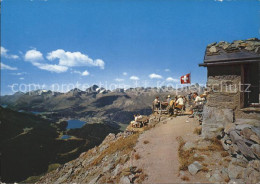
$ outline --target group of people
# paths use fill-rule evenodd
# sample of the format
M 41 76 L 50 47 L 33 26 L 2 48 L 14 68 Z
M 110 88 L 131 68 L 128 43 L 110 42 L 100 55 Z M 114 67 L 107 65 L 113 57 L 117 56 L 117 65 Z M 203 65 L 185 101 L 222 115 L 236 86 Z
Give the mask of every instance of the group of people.
M 134 116 L 134 120 L 132 121 L 131 122 L 131 126 L 134 127 L 140 127 L 141 125 L 141 123 L 137 121 L 143 118 L 143 116 L 139 114 L 135 114 Z
M 171 95 L 168 95 L 166 101 L 160 102 L 158 95 L 153 102 L 153 104 L 154 110 L 158 110 L 162 107 L 163 107 L 168 110 L 169 114 L 174 114 L 174 110 L 185 110 L 185 108 L 186 98 L 183 96 L 179 95 L 173 98 L 171 98 Z
M 194 116 L 194 110 L 197 109 L 203 108 L 203 106 L 206 100 L 207 95 L 206 91 L 205 93 L 203 93 L 200 97 L 197 92 L 194 92 L 192 96 L 191 94 L 192 98 L 193 96 L 194 102 L 191 106 L 190 112 L 191 110 L 191 115 L 188 117 L 193 118 Z
M 174 97 L 175 98 L 171 98 L 171 95 L 168 95 L 166 101 L 160 102 L 158 95 L 153 102 L 153 110 L 158 110 L 161 108 L 167 109 L 166 110 L 170 113 L 168 114 L 173 115 L 177 112 L 181 110 L 186 110 L 186 108 L 185 106 L 187 102 L 188 101 L 191 106 L 191 108 L 190 110 L 192 115 L 190 116 L 191 118 L 193 114 L 193 110 L 200 107 L 202 105 L 203 105 L 206 99 L 206 95 L 204 94 L 200 96 L 199 96 L 197 92 L 195 92 L 187 95 L 187 98 L 184 96 L 179 95 Z

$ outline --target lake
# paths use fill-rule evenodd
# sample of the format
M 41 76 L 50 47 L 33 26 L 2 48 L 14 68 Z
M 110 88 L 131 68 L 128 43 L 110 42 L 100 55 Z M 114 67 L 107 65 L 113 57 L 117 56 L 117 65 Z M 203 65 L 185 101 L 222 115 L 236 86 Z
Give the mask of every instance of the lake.
M 1 107 L 5 108 L 9 105 L 4 104 L 2 104 Z
M 66 135 L 64 135 L 60 138 L 64 140 L 71 138 L 70 137 L 72 136 Z
M 68 122 L 67 130 L 68 129 L 81 128 L 86 122 L 74 119 L 66 121 Z

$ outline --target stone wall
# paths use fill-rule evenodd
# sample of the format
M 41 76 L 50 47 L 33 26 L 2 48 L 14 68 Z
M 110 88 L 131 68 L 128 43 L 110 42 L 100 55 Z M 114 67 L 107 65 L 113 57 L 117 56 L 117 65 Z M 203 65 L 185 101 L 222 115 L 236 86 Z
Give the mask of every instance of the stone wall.
M 224 109 L 216 107 L 211 107 L 207 105 L 205 105 L 203 111 L 202 133 L 202 137 L 210 139 L 221 135 L 226 125 L 234 122 L 233 110 L 231 109 Z
M 203 113 L 202 132 L 203 138 L 212 138 L 220 135 L 224 128 L 226 124 L 233 123 L 235 119 L 235 114 L 238 113 L 241 106 L 242 97 L 241 90 L 241 74 L 240 65 L 224 66 L 208 67 L 208 77 L 207 86 L 209 90 L 209 94 L 207 99 L 207 103 L 204 108 Z
M 237 75 L 225 75 L 221 76 L 209 76 L 208 79 L 207 85 L 209 89 L 211 89 L 210 93 L 209 93 L 207 105 L 211 107 L 217 107 L 223 109 L 221 108 L 231 109 L 235 111 L 239 109 L 240 107 L 240 91 L 241 77 Z

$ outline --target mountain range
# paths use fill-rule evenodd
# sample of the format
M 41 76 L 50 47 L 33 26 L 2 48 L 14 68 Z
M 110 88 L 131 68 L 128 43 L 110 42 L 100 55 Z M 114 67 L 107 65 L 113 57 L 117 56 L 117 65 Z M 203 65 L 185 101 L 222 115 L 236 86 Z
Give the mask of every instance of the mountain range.
M 185 95 L 192 91 L 203 91 L 204 88 L 197 84 L 178 89 L 164 87 L 158 88 L 150 88 L 152 87 L 144 88 L 143 87 L 124 89 L 117 89 L 112 91 L 101 88 L 96 85 L 86 89 L 84 91 L 76 88 L 64 93 L 42 90 L 31 91 L 26 93 L 18 92 L 12 95 L 1 96 L 1 105 L 5 105 L 14 110 L 19 111 L 29 111 L 44 112 L 41 115 L 52 120 L 59 121 L 57 120 L 78 119 L 86 121 L 89 123 L 94 122 L 102 122 L 122 124 L 128 124 L 133 117 L 133 115 L 138 113 L 146 115 L 151 114 L 152 110 L 152 102 L 156 96 L 159 96 L 161 100 L 165 100 L 168 95 L 174 96 L 177 94 Z
M 73 89 L 65 93 L 42 90 L 31 91 L 26 93 L 18 92 L 12 95 L 1 96 L 0 119 L 0 141 L 1 161 L 2 170 L 0 180 L 6 182 L 34 182 L 43 174 L 60 164 L 65 163 L 76 158 L 83 152 L 100 144 L 109 133 L 117 133 L 125 128 L 133 118 L 134 114 L 139 113 L 145 115 L 151 114 L 152 110 L 152 102 L 157 95 L 163 101 L 169 94 L 175 96 L 177 93 L 175 89 L 163 87 L 161 88 L 141 88 L 119 89 L 111 91 L 95 85 L 85 90 Z M 66 130 L 67 124 L 66 120 L 79 119 L 87 122 L 83 127 L 75 129 Z M 192 91 L 203 91 L 204 88 L 197 85 L 178 89 L 178 94 L 185 95 Z M 73 138 L 64 140 L 60 137 L 65 134 L 72 136 Z

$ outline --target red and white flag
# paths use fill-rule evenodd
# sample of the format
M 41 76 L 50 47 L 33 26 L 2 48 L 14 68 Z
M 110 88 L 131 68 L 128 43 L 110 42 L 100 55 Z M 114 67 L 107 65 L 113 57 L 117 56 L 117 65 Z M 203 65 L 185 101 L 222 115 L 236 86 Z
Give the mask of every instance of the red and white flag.
M 189 74 L 191 73 L 187 74 L 183 76 L 181 76 L 181 80 L 180 78 L 181 81 L 181 84 L 190 84 L 191 82 L 191 74 Z

